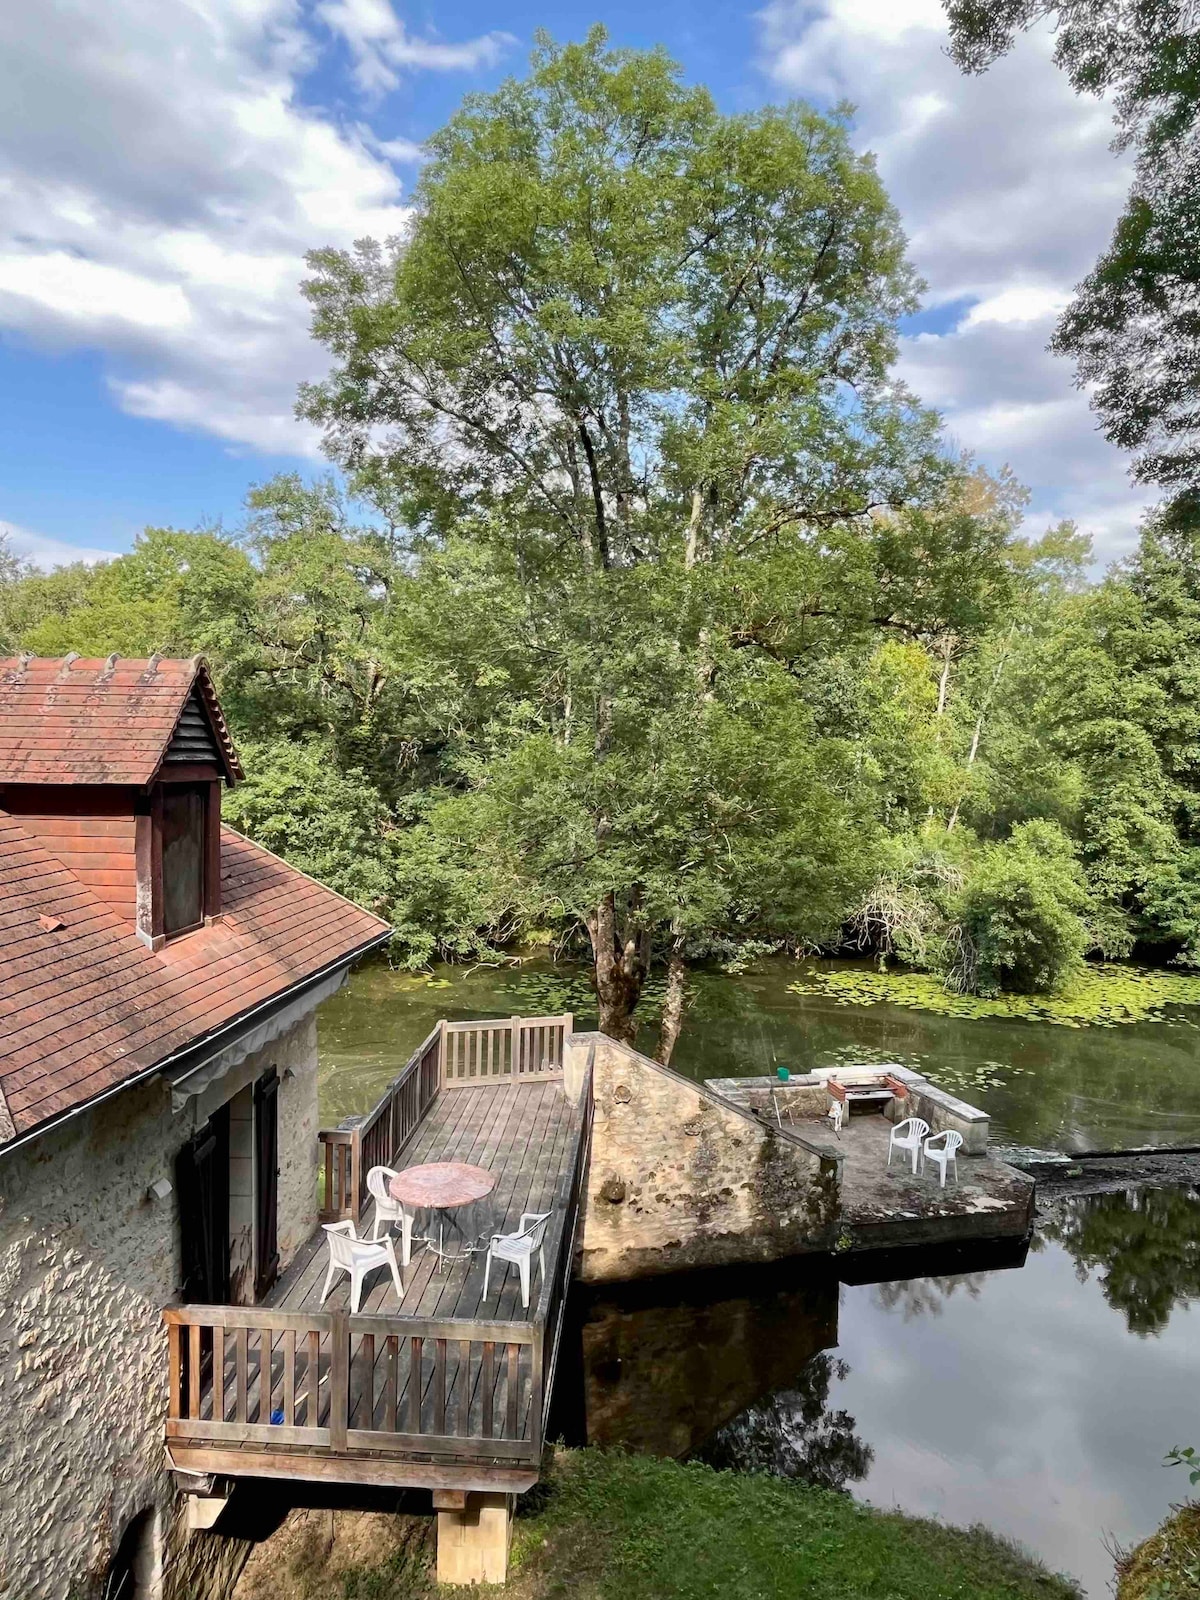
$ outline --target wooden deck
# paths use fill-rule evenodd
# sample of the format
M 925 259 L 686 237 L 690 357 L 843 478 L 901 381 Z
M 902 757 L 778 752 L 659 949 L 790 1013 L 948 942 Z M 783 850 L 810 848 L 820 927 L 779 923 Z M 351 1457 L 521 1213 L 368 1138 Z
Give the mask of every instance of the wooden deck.
M 488 1084 L 443 1092 L 398 1157 L 401 1167 L 440 1161 L 466 1162 L 500 1174 L 491 1198 L 495 1232 L 516 1231 L 522 1212 L 550 1212 L 576 1143 L 578 1118 L 559 1080 L 496 1086 Z M 518 1274 L 493 1263 L 488 1301 L 483 1303 L 484 1257 L 480 1254 L 462 1264 L 441 1268 L 436 1256 L 414 1243 L 411 1265 L 403 1274 L 406 1295 L 398 1303 L 390 1274 L 383 1268 L 368 1280 L 359 1314 L 531 1321 L 540 1284 L 534 1282 L 529 1312 L 522 1310 Z M 319 1228 L 266 1299 L 266 1306 L 289 1311 L 317 1311 L 329 1257 L 324 1234 Z M 327 1310 L 349 1310 L 349 1278 L 341 1276 L 324 1305 Z M 373 1203 L 366 1203 L 358 1231 L 369 1237 L 373 1220 Z
M 320 1300 L 328 1259 L 324 1233 L 317 1229 L 263 1305 L 252 1307 L 176 1307 L 164 1312 L 171 1339 L 171 1400 L 166 1443 L 173 1465 L 183 1471 L 450 1488 L 522 1489 L 536 1481 L 560 1335 L 590 1122 L 590 1084 L 576 1104 L 563 1089 L 560 1037 L 557 1070 L 548 1056 L 511 1051 L 497 1071 L 494 1051 L 480 1049 L 475 1074 L 438 1078 L 412 1127 L 413 1082 L 429 1072 L 430 1040 L 389 1089 L 392 1099 L 354 1127 L 337 1193 L 358 1215 L 360 1237 L 369 1233 L 373 1210 L 360 1191 L 361 1144 L 374 1139 L 372 1157 L 381 1155 L 379 1127 L 400 1122 L 411 1129 L 386 1164 L 403 1167 L 440 1159 L 470 1162 L 498 1174 L 491 1200 L 495 1231 L 515 1231 L 523 1211 L 552 1212 L 545 1242 L 545 1276 L 535 1275 L 528 1309 L 522 1307 L 518 1273 L 495 1262 L 485 1303 L 483 1254 L 452 1265 L 415 1243 L 401 1301 L 386 1268 L 369 1278 L 359 1314 L 349 1313 L 349 1278 L 340 1276 L 323 1307 Z

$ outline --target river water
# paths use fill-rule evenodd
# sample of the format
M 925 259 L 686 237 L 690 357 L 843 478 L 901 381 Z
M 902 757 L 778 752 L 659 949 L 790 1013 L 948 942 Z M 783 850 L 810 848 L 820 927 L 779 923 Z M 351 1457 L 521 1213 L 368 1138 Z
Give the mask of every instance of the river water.
M 562 1436 L 831 1483 L 875 1504 L 994 1528 L 1082 1582 L 1091 1600 L 1110 1594 L 1113 1547 L 1145 1538 L 1188 1488 L 1182 1472 L 1162 1467 L 1167 1448 L 1200 1441 L 1200 1193 L 1147 1189 L 1059 1202 L 1047 1208 L 1029 1251 L 879 1258 L 854 1270 L 875 1281 L 839 1282 L 831 1265 L 806 1261 L 749 1272 L 667 1278 L 596 1295 L 576 1294 L 556 1403 Z M 673 1065 L 696 1079 L 857 1060 L 901 1061 L 988 1108 L 995 1142 L 1069 1151 L 1200 1141 L 1200 1064 L 1193 1016 L 1110 1029 L 1069 1029 L 1024 1022 L 965 1021 L 885 1006 L 854 1008 L 788 990 L 797 972 L 792 962 L 765 962 L 748 975 L 700 979 Z M 322 1121 L 365 1109 L 438 1019 L 572 1011 L 588 1026 L 586 981 L 578 969 L 535 962 L 516 970 L 440 970 L 430 980 L 368 966 L 321 1012 Z

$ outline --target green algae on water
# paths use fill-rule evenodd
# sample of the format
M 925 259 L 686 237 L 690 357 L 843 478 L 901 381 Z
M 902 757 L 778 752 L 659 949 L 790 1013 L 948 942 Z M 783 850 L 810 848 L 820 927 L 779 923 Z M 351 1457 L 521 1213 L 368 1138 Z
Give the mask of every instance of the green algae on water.
M 1002 994 L 992 999 L 949 992 L 937 975 L 918 972 L 871 972 L 855 971 L 813 972 L 788 986 L 794 994 L 819 993 L 841 1006 L 891 1005 L 965 1019 L 1029 1020 L 1067 1027 L 1113 1027 L 1129 1023 L 1165 1020 L 1167 1006 L 1200 1004 L 1200 974 L 1124 967 L 1118 964 L 1099 964 L 1090 966 L 1064 990 L 1044 995 Z

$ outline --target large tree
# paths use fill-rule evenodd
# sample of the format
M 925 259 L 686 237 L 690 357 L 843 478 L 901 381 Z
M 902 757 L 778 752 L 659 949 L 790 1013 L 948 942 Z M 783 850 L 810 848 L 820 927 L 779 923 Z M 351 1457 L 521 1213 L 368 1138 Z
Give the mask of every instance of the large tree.
M 1160 484 L 1186 503 L 1200 498 L 1200 33 L 1192 0 L 945 0 L 954 59 L 968 72 L 981 72 L 1012 47 L 1016 34 L 1048 19 L 1056 28 L 1055 58 L 1078 91 L 1113 95 L 1117 149 L 1133 149 L 1136 157 L 1132 190 L 1110 243 L 1062 316 L 1052 347 L 1075 358 L 1080 386 L 1088 386 L 1109 440 L 1135 453 L 1135 475 L 1142 481 Z
M 396 505 L 433 550 L 466 547 L 508 595 L 524 596 L 508 659 L 488 669 L 524 686 L 508 702 L 505 749 L 491 762 L 464 748 L 462 774 L 477 809 L 486 805 L 493 847 L 532 902 L 580 920 L 591 938 L 603 1027 L 626 1038 L 651 957 L 680 960 L 721 925 L 773 929 L 807 883 L 813 927 L 836 921 L 835 899 L 816 888 L 822 858 L 837 882 L 842 839 L 862 811 L 834 746 L 823 747 L 797 687 L 823 651 L 881 627 L 912 630 L 907 601 L 941 612 L 912 562 L 922 534 L 877 524 L 877 514 L 933 499 L 949 475 L 936 423 L 891 376 L 898 318 L 917 304 L 899 225 L 869 159 L 853 153 L 845 126 L 799 105 L 726 117 L 659 52 L 610 51 L 598 29 L 581 45 L 539 43 L 528 78 L 471 100 L 432 141 L 404 239 L 311 256 L 314 332 L 334 356 L 330 377 L 302 392 L 301 413 L 323 425 L 327 449 L 366 489 Z M 464 838 L 477 826 L 455 810 Z

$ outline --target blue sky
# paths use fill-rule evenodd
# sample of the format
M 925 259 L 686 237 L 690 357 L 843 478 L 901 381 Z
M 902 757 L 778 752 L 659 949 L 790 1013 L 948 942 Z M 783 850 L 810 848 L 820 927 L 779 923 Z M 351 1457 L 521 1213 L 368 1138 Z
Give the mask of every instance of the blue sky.
M 1056 314 L 1110 232 L 1129 175 L 1110 149 L 1106 108 L 1074 97 L 1036 34 L 983 79 L 963 79 L 948 60 L 939 0 L 841 0 L 541 7 L 531 4 L 409 6 L 390 0 L 44 0 L 40 6 L 0 7 L 0 524 L 41 563 L 127 547 L 144 524 L 236 523 L 246 487 L 280 469 L 322 470 L 315 437 L 290 414 L 297 381 L 323 371 L 297 288 L 306 248 L 399 230 L 423 140 L 467 93 L 522 69 L 536 27 L 574 38 L 599 19 L 619 44 L 665 46 L 730 111 L 799 95 L 822 105 L 852 99 L 860 144 L 875 151 L 930 289 L 925 312 L 906 329 L 901 370 L 924 400 L 942 409 L 951 438 L 993 468 L 1008 463 L 1033 490 L 1032 525 L 1069 515 L 1093 533 L 1102 558 L 1127 550 L 1147 496 L 1129 485 L 1123 459 L 1103 441 L 1067 364 L 1044 351 Z

